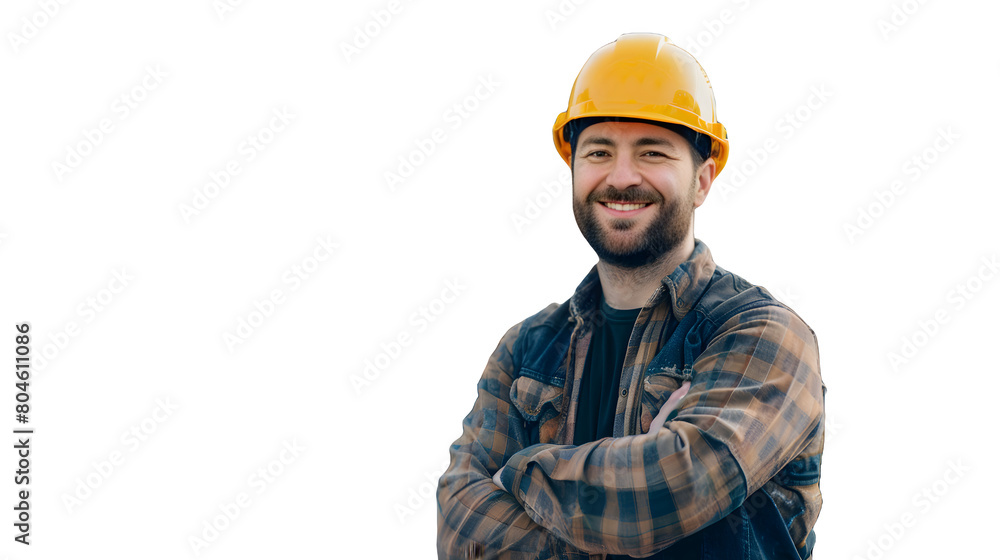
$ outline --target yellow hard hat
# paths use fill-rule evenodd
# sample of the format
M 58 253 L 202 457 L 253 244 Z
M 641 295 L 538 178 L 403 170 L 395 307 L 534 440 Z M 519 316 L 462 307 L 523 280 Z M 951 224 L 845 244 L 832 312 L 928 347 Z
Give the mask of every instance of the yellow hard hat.
M 711 137 L 710 157 L 716 160 L 716 177 L 720 173 L 728 158 L 729 144 L 725 127 L 717 121 L 714 94 L 705 71 L 693 56 L 673 43 L 665 36 L 649 33 L 627 33 L 596 51 L 583 66 L 574 83 L 566 111 L 559 114 L 553 127 L 553 138 L 560 156 L 571 166 L 572 148 L 563 135 L 563 128 L 572 120 L 588 117 L 622 117 L 677 124 Z

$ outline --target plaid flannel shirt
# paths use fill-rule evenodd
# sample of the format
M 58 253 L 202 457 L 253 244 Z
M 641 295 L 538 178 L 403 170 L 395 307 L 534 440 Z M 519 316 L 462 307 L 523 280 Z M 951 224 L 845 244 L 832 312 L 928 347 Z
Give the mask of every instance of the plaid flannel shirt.
M 727 540 L 748 551 L 748 540 L 767 541 L 768 553 L 755 553 L 754 558 L 810 558 L 815 536 L 812 529 L 820 510 L 819 469 L 823 443 L 825 385 L 821 379 L 816 336 L 808 325 L 766 291 L 715 265 L 707 246 L 697 239 L 693 254 L 666 277 L 640 313 L 629 342 L 618 395 L 613 437 L 577 446 L 572 444 L 580 385 L 593 323 L 600 320 L 597 303 L 600 285 L 595 266 L 566 304 L 551 306 L 508 330 L 492 355 L 479 382 L 477 401 L 464 421 L 462 435 L 451 447 L 451 461 L 438 486 L 438 552 L 440 558 L 604 558 L 607 553 L 649 556 L 697 532 L 713 530 L 711 547 Z M 656 434 L 645 433 L 660 407 L 684 380 L 692 382 L 689 391 Z M 491 478 L 503 466 L 500 489 Z

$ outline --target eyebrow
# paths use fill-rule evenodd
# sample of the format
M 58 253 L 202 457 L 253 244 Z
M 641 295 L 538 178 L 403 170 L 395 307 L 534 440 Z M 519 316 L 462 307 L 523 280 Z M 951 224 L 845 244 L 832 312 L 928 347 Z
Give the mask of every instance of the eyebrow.
M 633 147 L 656 146 L 665 146 L 671 149 L 677 149 L 676 145 L 665 138 L 649 137 L 641 137 L 633 143 Z M 612 147 L 616 145 L 614 141 L 606 137 L 597 136 L 588 139 L 582 142 L 580 146 L 595 145 L 610 146 Z

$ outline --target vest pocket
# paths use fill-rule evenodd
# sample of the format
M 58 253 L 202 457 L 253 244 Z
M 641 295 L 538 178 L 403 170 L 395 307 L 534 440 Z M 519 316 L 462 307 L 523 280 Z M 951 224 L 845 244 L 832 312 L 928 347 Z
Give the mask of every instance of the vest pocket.
M 521 376 L 517 378 L 512 385 L 510 393 L 511 401 L 525 421 L 525 427 L 529 431 L 532 443 L 548 443 L 554 441 L 559 425 L 559 419 L 562 408 L 563 388 L 530 378 Z

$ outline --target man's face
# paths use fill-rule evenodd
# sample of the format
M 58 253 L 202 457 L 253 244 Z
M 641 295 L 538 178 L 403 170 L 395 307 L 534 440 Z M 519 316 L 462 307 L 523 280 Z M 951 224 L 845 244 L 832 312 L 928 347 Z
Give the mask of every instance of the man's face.
M 715 162 L 710 159 L 694 170 L 688 142 L 677 133 L 652 124 L 631 122 L 600 122 L 584 129 L 578 141 L 573 166 L 573 209 L 580 230 L 602 261 L 623 268 L 635 268 L 652 263 L 682 244 L 689 235 L 693 237 L 692 222 L 694 209 L 703 203 L 714 176 Z

